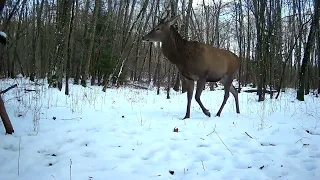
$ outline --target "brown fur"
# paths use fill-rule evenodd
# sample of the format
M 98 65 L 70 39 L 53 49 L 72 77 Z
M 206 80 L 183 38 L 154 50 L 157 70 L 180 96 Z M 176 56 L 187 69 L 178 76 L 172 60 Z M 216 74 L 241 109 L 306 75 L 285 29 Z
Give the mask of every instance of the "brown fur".
M 204 113 L 205 114 L 210 117 L 210 113 L 203 105 L 200 98 L 203 88 L 206 82 L 215 82 L 219 81 L 224 85 L 225 93 L 223 102 L 219 110 L 216 115 L 220 116 L 222 110 L 229 96 L 229 91 L 234 95 L 236 104 L 236 112 L 240 113 L 238 102 L 238 94 L 232 83 L 233 80 L 240 66 L 240 59 L 232 52 L 222 49 L 217 48 L 195 41 L 190 41 L 183 39 L 180 35 L 171 25 L 175 23 L 177 17 L 175 17 L 170 20 L 165 22 L 161 22 L 158 26 L 145 36 L 142 39 L 146 41 L 153 41 L 162 42 L 162 51 L 165 57 L 172 63 L 176 65 L 180 72 L 187 80 L 187 98 L 188 96 L 187 110 L 184 119 L 190 117 L 190 108 L 194 87 L 194 81 L 197 81 L 197 88 L 195 98 Z

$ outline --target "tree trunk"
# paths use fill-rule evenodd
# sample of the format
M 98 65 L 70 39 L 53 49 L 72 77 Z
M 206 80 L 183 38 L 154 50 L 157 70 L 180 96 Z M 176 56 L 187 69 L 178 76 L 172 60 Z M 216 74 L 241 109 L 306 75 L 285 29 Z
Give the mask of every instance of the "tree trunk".
M 74 14 L 74 10 L 75 2 L 76 1 L 72 0 L 71 18 L 70 19 L 69 26 L 68 41 L 67 48 L 66 71 L 66 80 L 65 95 L 69 95 L 69 85 L 70 71 L 71 65 L 70 67 L 71 55 L 71 48 L 72 50 L 71 43 L 71 39 L 73 27 Z
M 246 68 L 245 81 L 245 85 L 247 85 L 249 81 L 250 64 L 251 62 L 250 55 L 251 45 L 250 47 L 251 41 L 251 32 L 250 17 L 251 19 L 250 14 L 250 8 L 247 8 L 247 47 L 246 51 L 247 51 L 245 60 Z M 249 1 L 251 0 L 247 0 L 247 4 L 249 4 Z
M 188 34 L 189 24 L 191 16 L 191 12 L 192 8 L 193 0 L 189 0 L 188 3 L 186 14 L 186 16 L 184 22 L 184 29 L 182 29 L 182 37 L 188 39 Z M 182 93 L 186 92 L 186 86 L 185 79 L 184 77 L 180 75 L 179 70 L 176 70 L 178 69 L 174 67 L 174 68 L 176 71 L 176 81 L 173 88 L 176 92 L 178 92 L 180 87 L 180 80 L 182 83 Z M 172 3 L 173 8 L 174 7 L 178 6 L 178 1 L 176 1 L 176 4 Z M 178 13 L 174 11 L 174 14 L 176 14 Z
M 172 72 L 171 74 L 172 65 L 169 63 L 167 63 L 169 67 L 168 66 L 168 71 L 167 75 L 168 73 L 167 82 L 167 86 L 166 90 L 167 94 L 167 99 L 170 99 L 170 94 L 171 82 L 171 78 L 172 74 L 171 76 Z
M 87 60 L 85 64 L 86 64 L 85 69 L 83 72 L 81 80 L 81 85 L 85 87 L 86 87 L 86 83 L 89 72 L 92 56 L 96 31 L 96 26 L 98 17 L 99 9 L 101 5 L 101 0 L 95 0 L 95 3 L 92 20 L 90 25 L 91 29 L 91 32 L 89 36 L 89 42 L 87 54 L 86 58 Z
M 13 127 L 10 120 L 5 108 L 4 103 L 0 94 L 0 116 L 3 122 L 6 132 L 6 134 L 12 134 L 14 131 Z
M 256 58 L 258 65 L 257 73 L 258 83 L 257 93 L 258 95 L 258 102 L 263 101 L 264 101 L 265 97 L 265 90 L 266 64 L 266 55 L 268 50 L 266 44 L 267 44 L 265 34 L 265 17 L 264 17 L 266 6 L 267 1 L 265 0 L 261 1 L 253 0 L 254 10 L 254 14 L 256 22 L 257 37 Z
M 306 46 L 305 47 L 304 54 L 302 62 L 301 69 L 299 75 L 299 82 L 297 94 L 297 99 L 300 101 L 304 101 L 304 97 L 305 91 L 304 93 L 306 82 L 306 72 L 308 64 L 310 59 L 310 55 L 313 48 L 315 38 L 314 37 L 319 24 L 319 4 L 318 0 L 315 0 L 314 5 L 314 14 L 312 20 L 312 22 L 309 33 Z
M 36 28 L 36 4 L 35 0 L 33 0 L 33 17 L 32 28 L 33 26 L 32 34 L 33 38 L 31 44 L 32 42 L 32 56 L 30 64 L 30 80 L 33 81 L 35 80 L 35 73 L 36 57 L 36 40 L 37 42 L 36 31 L 37 31 Z
M 149 46 L 149 54 L 148 69 L 148 83 L 151 83 L 152 79 L 151 78 L 151 71 L 152 57 L 152 43 L 150 43 Z
M 243 17 L 242 6 L 242 2 L 241 0 L 237 3 L 235 2 L 236 20 L 236 33 L 238 42 L 239 50 L 239 57 L 241 62 L 243 61 L 243 57 L 246 57 L 242 54 L 244 54 L 243 45 L 244 40 L 243 33 Z M 241 89 L 241 77 L 242 67 L 241 63 L 240 65 L 238 75 L 239 73 L 238 84 L 238 93 L 240 93 Z
M 317 43 L 317 56 L 318 72 L 318 82 L 317 80 L 318 87 L 317 94 L 320 94 L 320 29 L 318 28 Z
M 1 95 L 0 96 L 0 116 L 3 122 L 6 132 L 6 134 L 11 134 L 15 131 L 14 130 L 8 115 L 3 101 Z M 5 0 L 0 0 L 0 15 L 2 14 L 2 10 L 3 10 L 5 4 Z M 1 41 L 0 43 L 5 45 L 6 43 L 6 37 L 1 37 Z M 1 76 L 1 72 L 0 70 L 0 74 Z M 2 52 L 1 55 L 3 54 Z M 2 60 L 1 58 L 0 61 Z M 0 65 L 1 67 L 1 63 Z
M 85 60 L 86 56 L 86 51 L 87 53 L 88 46 L 86 42 L 88 34 L 88 19 L 90 0 L 86 0 L 84 12 L 83 18 L 82 20 L 84 24 L 84 31 L 82 36 L 81 43 L 82 47 L 86 49 L 81 52 L 81 56 L 79 65 L 76 71 L 76 76 L 74 80 L 74 84 L 79 84 L 80 75 L 82 75 L 85 73 L 86 65 L 87 65 Z M 78 6 L 80 6 L 78 2 L 77 5 Z

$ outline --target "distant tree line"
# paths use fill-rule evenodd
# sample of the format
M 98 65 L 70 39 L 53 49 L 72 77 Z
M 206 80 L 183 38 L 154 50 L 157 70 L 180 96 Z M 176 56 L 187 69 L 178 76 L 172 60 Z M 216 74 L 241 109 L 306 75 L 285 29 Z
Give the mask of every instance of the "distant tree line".
M 319 20 L 319 2 L 315 0 L 242 0 L 225 1 L 219 0 L 206 1 L 180 0 L 120 0 L 28 0 L 13 0 L 7 2 L 1 17 L 1 26 L 8 36 L 6 46 L 0 48 L 0 77 L 14 78 L 19 74 L 33 81 L 40 78 L 47 78 L 51 86 L 61 89 L 65 86 L 65 94 L 69 94 L 68 82 L 84 86 L 90 85 L 101 85 L 103 90 L 110 86 L 136 82 L 154 85 L 158 87 L 166 87 L 168 92 L 172 86 L 175 91 L 183 90 L 184 79 L 180 76 L 176 68 L 169 63 L 162 55 L 158 44 L 143 43 L 141 37 L 154 26 L 158 23 L 165 9 L 170 9 L 170 16 L 181 15 L 176 27 L 184 38 L 200 41 L 213 46 L 227 49 L 233 51 L 241 58 L 242 64 L 237 78 L 240 83 L 239 89 L 243 86 L 250 85 L 257 88 L 258 101 L 263 101 L 266 97 L 266 93 L 270 91 L 270 97 L 275 97 L 275 92 L 287 87 L 298 89 L 297 99 L 303 100 L 303 95 L 309 93 L 320 94 L 320 43 Z M 212 90 L 215 84 L 210 84 Z

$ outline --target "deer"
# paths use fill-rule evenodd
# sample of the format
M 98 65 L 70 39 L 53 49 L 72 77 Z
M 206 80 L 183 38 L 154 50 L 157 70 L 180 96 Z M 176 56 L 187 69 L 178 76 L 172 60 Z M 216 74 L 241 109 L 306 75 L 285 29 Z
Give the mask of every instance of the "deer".
M 216 115 L 218 117 L 220 117 L 222 111 L 229 97 L 229 92 L 231 92 L 235 99 L 236 108 L 236 112 L 240 114 L 238 98 L 238 93 L 236 89 L 232 84 L 233 80 L 237 74 L 241 64 L 240 59 L 237 55 L 227 50 L 211 46 L 197 41 L 193 41 L 184 39 L 173 26 L 177 21 L 180 15 L 178 15 L 166 20 L 167 18 L 160 19 L 159 24 L 154 27 L 151 31 L 142 37 L 142 41 L 147 42 L 161 42 L 161 49 L 163 54 L 170 62 L 176 66 L 180 74 L 186 79 L 187 103 L 186 113 L 183 119 L 187 119 L 190 118 L 190 108 L 194 90 L 194 83 L 196 80 L 196 88 L 195 99 L 206 116 L 211 117 L 209 110 L 205 108 L 205 107 L 201 101 L 200 97 L 205 86 L 206 82 L 220 82 L 224 87 L 224 99 Z

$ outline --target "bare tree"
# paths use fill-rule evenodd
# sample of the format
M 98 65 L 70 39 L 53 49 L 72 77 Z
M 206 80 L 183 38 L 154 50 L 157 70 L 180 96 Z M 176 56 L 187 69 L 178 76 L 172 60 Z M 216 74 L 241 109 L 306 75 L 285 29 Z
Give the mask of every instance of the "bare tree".
M 234 1 L 235 6 L 236 18 L 236 34 L 238 42 L 239 50 L 239 55 L 240 61 L 243 61 L 244 58 L 242 57 L 245 57 L 244 42 L 244 26 L 243 28 L 244 21 L 244 17 L 242 7 L 242 0 L 237 1 L 239 2 Z M 238 93 L 240 93 L 241 89 L 241 76 L 242 66 L 241 64 L 239 70 L 238 87 Z
M 0 116 L 4 125 L 6 132 L 6 134 L 11 134 L 15 131 L 14 130 L 8 115 L 6 111 L 6 109 L 0 93 Z M 6 3 L 5 0 L 0 0 L 0 14 L 2 13 L 5 3 Z M 2 44 L 6 44 L 6 37 L 2 35 L 0 35 L 0 43 Z
M 92 54 L 93 50 L 95 37 L 96 33 L 96 27 L 98 15 L 99 9 L 101 6 L 101 0 L 95 0 L 95 2 L 93 14 L 92 20 L 90 24 L 90 30 L 87 42 L 89 43 L 88 46 L 88 48 L 86 52 L 86 59 L 84 69 L 81 80 L 81 85 L 85 87 L 88 85 L 86 83 L 89 72 L 91 62 L 92 58 Z
M 306 82 L 306 69 L 310 60 L 310 55 L 312 50 L 314 46 L 315 38 L 314 39 L 317 29 L 319 29 L 319 10 L 320 12 L 319 2 L 318 0 L 314 0 L 314 12 L 312 20 L 312 22 L 309 33 L 307 43 L 305 47 L 304 54 L 302 62 L 301 69 L 299 75 L 299 82 L 297 94 L 297 99 L 301 101 L 304 101 L 305 88 Z
M 69 95 L 69 84 L 70 72 L 71 64 L 70 66 L 71 58 L 71 48 L 72 50 L 71 43 L 71 38 L 73 30 L 74 13 L 75 1 L 76 0 L 72 0 L 71 16 L 69 24 L 69 29 L 68 36 L 67 47 L 66 70 L 66 80 L 65 95 Z
M 257 1 L 258 0 L 253 0 L 254 13 L 256 25 L 257 37 L 256 58 L 256 59 L 258 63 L 257 73 L 258 77 L 258 101 L 264 101 L 265 97 L 265 89 L 266 83 L 265 85 L 266 79 L 266 54 L 267 46 L 266 48 L 267 41 L 266 43 L 265 28 L 265 24 L 266 22 L 265 17 L 265 13 L 267 5 L 267 0 Z
M 317 93 L 320 94 L 320 29 L 318 24 L 318 29 L 317 33 L 318 31 L 317 38 L 317 57 L 318 73 L 318 83 L 317 81 L 318 85 L 318 88 Z

